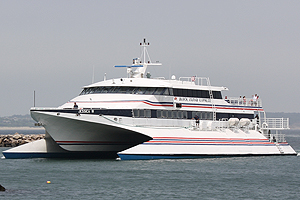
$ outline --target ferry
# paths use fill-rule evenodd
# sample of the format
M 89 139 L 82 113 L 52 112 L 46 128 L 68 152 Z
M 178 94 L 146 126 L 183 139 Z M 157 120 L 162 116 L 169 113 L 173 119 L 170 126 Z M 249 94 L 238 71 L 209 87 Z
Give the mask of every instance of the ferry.
M 32 117 L 36 122 L 36 126 L 44 126 L 47 138 L 4 151 L 3 155 L 7 158 L 66 157 L 95 158 L 117 158 L 123 160 L 148 159 L 189 158 L 239 156 L 296 155 L 295 151 L 286 141 L 281 131 L 289 128 L 289 118 L 267 118 L 263 108 L 261 98 L 254 94 L 251 98 L 241 97 L 223 97 L 222 93 L 229 89 L 222 86 L 212 86 L 209 78 L 194 76 L 177 78 L 173 75 L 169 80 L 162 77 L 152 78 L 147 68 L 151 66 L 161 66 L 161 63 L 151 61 L 147 48 L 151 44 L 144 39 L 140 44 L 142 52 L 140 58 L 134 58 L 132 65 L 119 65 L 114 67 L 127 69 L 127 77 L 109 79 L 105 76 L 103 81 L 84 86 L 80 94 L 64 104 L 56 108 L 43 108 L 33 107 L 30 111 Z

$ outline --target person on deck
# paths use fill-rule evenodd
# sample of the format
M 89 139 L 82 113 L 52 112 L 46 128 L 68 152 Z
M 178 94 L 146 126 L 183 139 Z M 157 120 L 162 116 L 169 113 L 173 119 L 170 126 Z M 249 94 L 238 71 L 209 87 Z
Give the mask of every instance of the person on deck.
M 242 105 L 242 96 L 240 96 L 238 100 L 238 105 Z
M 243 104 L 246 105 L 246 101 L 247 101 L 245 96 L 243 96 Z
M 199 127 L 199 121 L 200 117 L 199 119 L 198 115 L 194 115 L 196 116 L 192 119 L 195 119 L 196 125 L 196 127 Z
M 257 99 L 258 97 L 256 93 L 253 97 L 253 103 L 256 107 L 257 101 Z
M 74 109 L 78 109 L 78 104 L 77 106 L 76 102 L 74 102 L 74 106 L 73 107 Z

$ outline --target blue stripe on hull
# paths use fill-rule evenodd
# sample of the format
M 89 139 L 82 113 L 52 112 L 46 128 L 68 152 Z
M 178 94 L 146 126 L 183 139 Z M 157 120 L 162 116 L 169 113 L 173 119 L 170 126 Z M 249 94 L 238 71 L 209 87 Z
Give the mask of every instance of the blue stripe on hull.
M 145 160 L 162 159 L 188 159 L 205 158 L 212 158 L 221 157 L 223 156 L 213 155 L 132 155 L 118 154 L 118 155 L 121 159 L 122 160 Z
M 34 152 L 30 153 L 18 152 L 2 152 L 2 153 L 6 159 L 17 159 L 36 158 L 61 158 L 84 159 L 114 159 L 118 157 L 116 152 L 76 152 L 58 153 L 60 152 L 54 153 L 49 153 L 51 152 L 45 153 L 47 152 L 43 153 Z
M 17 159 L 34 158 L 54 158 L 59 156 L 58 153 L 6 153 L 2 152 L 6 159 Z

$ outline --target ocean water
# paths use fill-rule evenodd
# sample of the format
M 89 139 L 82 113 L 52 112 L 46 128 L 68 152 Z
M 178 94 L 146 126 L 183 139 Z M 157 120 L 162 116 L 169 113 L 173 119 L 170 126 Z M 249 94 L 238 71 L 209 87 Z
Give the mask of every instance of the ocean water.
M 0 199 L 296 199 L 300 199 L 300 156 L 262 156 L 260 157 L 244 157 L 189 159 L 169 160 L 135 161 L 102 160 L 94 159 L 86 160 L 64 159 L 0 159 L 0 184 L 8 190 L 0 193 Z M 287 141 L 300 153 L 300 131 L 289 131 L 287 135 Z M 3 156 L 1 152 L 8 148 L 0 148 L 0 156 Z

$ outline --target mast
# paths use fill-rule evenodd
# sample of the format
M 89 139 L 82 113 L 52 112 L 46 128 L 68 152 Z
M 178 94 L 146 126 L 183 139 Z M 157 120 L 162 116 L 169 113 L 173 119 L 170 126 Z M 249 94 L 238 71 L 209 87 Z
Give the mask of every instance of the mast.
M 143 48 L 142 51 L 140 58 L 134 58 L 133 60 L 133 64 L 129 66 L 125 65 L 115 66 L 116 67 L 127 67 L 127 73 L 129 78 L 144 78 L 144 76 L 148 66 L 162 65 L 160 64 L 162 63 L 152 63 L 148 52 L 147 49 L 147 47 L 151 44 L 145 40 L 147 39 L 145 38 L 144 37 L 143 42 L 140 43 L 140 46 Z M 131 68 L 136 67 L 136 69 L 134 72 Z M 147 59 L 146 57 L 147 55 Z
M 143 47 L 143 49 L 141 57 L 143 57 L 142 63 L 145 64 L 146 64 L 146 54 L 147 52 L 148 59 L 148 63 L 151 63 L 151 60 L 147 50 L 147 46 L 151 45 L 150 44 L 149 42 L 146 42 L 146 38 L 144 38 L 143 41 L 143 43 L 139 43 L 141 44 L 139 45 Z

